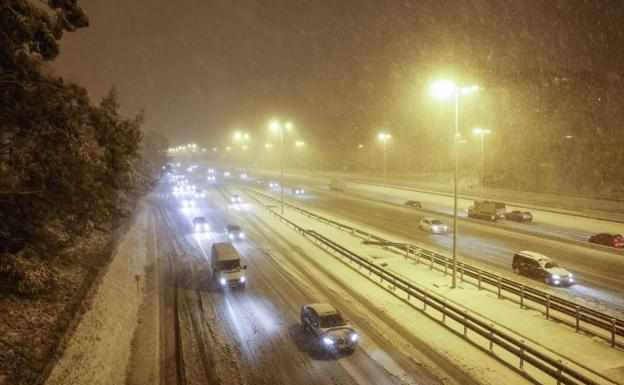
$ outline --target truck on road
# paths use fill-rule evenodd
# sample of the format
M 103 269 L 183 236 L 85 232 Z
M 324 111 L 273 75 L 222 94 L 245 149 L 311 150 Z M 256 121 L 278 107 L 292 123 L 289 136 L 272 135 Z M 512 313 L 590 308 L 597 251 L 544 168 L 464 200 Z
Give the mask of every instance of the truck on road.
M 346 182 L 342 179 L 336 178 L 331 178 L 330 182 L 329 189 L 335 191 L 344 191 Z
M 506 207 L 505 203 L 484 200 L 482 201 L 475 201 L 473 205 L 468 208 L 468 217 L 478 219 L 482 219 L 494 221 L 505 218 L 506 211 Z

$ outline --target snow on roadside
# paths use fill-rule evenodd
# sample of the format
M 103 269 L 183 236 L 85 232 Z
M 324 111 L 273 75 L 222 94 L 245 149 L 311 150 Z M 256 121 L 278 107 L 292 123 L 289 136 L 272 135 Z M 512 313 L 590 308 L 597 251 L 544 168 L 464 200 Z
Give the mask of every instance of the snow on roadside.
M 115 253 L 90 304 L 90 308 L 83 316 L 70 339 L 64 352 L 57 362 L 46 382 L 47 385 L 112 384 L 124 384 L 126 374 L 126 367 L 131 351 L 131 343 L 138 318 L 138 309 L 144 297 L 138 291 L 138 284 L 134 277 L 139 276 L 143 282 L 145 265 L 151 260 L 147 252 L 147 234 L 150 230 L 148 218 L 149 210 L 143 201 L 135 222 L 121 240 Z
M 307 229 L 314 229 L 351 250 L 365 256 L 379 264 L 384 262 L 391 269 L 398 271 L 429 290 L 443 296 L 456 303 L 467 304 L 473 314 L 477 314 L 499 324 L 498 328 L 506 327 L 523 336 L 528 342 L 532 340 L 539 346 L 552 350 L 557 349 L 559 353 L 577 363 L 588 367 L 617 382 L 624 381 L 624 356 L 620 350 L 611 349 L 603 340 L 594 340 L 578 333 L 572 329 L 544 319 L 540 313 L 521 309 L 511 302 L 498 300 L 492 293 L 477 290 L 469 285 L 458 291 L 448 290 L 448 278 L 437 272 L 432 272 L 425 266 L 418 266 L 393 253 L 368 246 L 361 246 L 361 238 L 352 237 L 348 234 L 290 210 L 284 212 L 288 218 Z
M 510 267 L 506 269 L 465 256 L 460 253 L 458 259 L 473 266 L 524 284 L 528 286 L 537 287 L 541 290 L 595 310 L 607 313 L 615 317 L 624 318 L 624 297 L 621 293 L 599 288 L 594 288 L 578 284 L 569 288 L 560 288 L 547 286 L 528 278 L 514 274 Z M 394 235 L 372 227 L 337 216 L 327 211 L 305 207 L 307 210 L 339 223 L 359 229 L 391 241 L 401 243 L 417 244 L 414 240 Z M 619 264 L 621 257 L 596 250 L 585 250 L 592 260 L 597 262 L 596 267 L 605 264 Z M 552 240 L 539 238 L 539 242 L 550 248 L 564 250 L 564 245 L 566 246 L 565 250 L 577 250 L 580 246 L 568 245 Z M 517 234 L 505 229 L 492 228 L 491 231 L 504 237 L 522 239 L 530 236 L 522 234 Z M 447 256 L 449 251 L 431 244 L 421 245 L 422 248 Z M 479 224 L 467 223 L 462 226 L 477 226 Z M 301 202 L 292 202 L 301 208 Z
M 319 264 L 326 266 L 327 270 L 332 272 L 333 277 L 329 278 L 322 276 L 317 277 L 330 289 L 340 293 L 334 281 L 339 280 L 378 307 L 384 313 L 419 339 L 425 342 L 428 347 L 447 359 L 454 366 L 469 374 L 481 383 L 488 384 L 526 384 L 531 383 L 518 374 L 510 370 L 503 364 L 493 359 L 486 354 L 480 351 L 413 309 L 398 298 L 383 290 L 379 286 L 319 249 L 315 244 L 297 236 L 289 237 L 290 232 L 294 235 L 294 231 L 259 207 L 252 206 L 247 209 L 260 217 L 273 228 L 288 236 L 289 240 L 297 245 L 303 253 L 313 256 Z M 280 264 L 294 277 L 298 276 L 297 272 L 291 266 L 287 259 Z M 301 259 L 297 259 L 297 263 L 301 263 L 313 271 L 309 264 Z M 386 367 L 391 366 L 392 362 L 380 362 Z M 366 318 L 364 308 L 361 315 Z M 383 360 L 384 356 L 377 358 Z M 277 239 L 271 241 L 279 242 Z

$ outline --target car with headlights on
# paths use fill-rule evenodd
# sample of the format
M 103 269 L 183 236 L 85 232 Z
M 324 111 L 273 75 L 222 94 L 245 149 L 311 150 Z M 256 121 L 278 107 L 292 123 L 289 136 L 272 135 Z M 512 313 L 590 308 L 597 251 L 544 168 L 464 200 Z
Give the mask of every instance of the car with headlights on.
M 618 248 L 624 248 L 624 237 L 620 234 L 599 233 L 599 234 L 592 235 L 589 239 L 590 243 L 598 244 L 611 247 Z
M 215 175 L 208 175 L 207 177 L 207 181 L 216 181 L 216 179 Z
M 531 212 L 525 211 L 525 212 L 518 210 L 515 210 L 505 213 L 505 219 L 520 222 L 529 222 L 533 220 L 533 216 L 532 216 Z
M 405 206 L 407 206 L 415 208 L 422 208 L 422 206 L 421 202 L 413 200 L 409 200 L 404 203 Z
M 194 217 L 193 220 L 193 228 L 196 233 L 206 232 L 210 230 L 209 225 L 206 220 L 204 216 L 200 216 L 198 217 Z
M 419 224 L 419 229 L 433 233 L 446 233 L 448 230 L 448 226 L 439 220 L 435 218 L 422 218 Z
M 268 184 L 270 188 L 277 188 L 279 187 L 279 183 L 278 183 L 274 181 L 270 181 L 272 182 L 268 182 L 270 183 Z
M 240 176 L 241 179 L 246 179 L 248 177 L 247 173 L 241 173 Z
M 245 235 L 241 228 L 237 225 L 229 224 L 225 226 L 225 235 L 231 240 L 240 240 L 245 238 Z
M 359 341 L 359 337 L 355 330 L 344 319 L 339 311 L 333 305 L 326 303 L 315 303 L 302 306 L 300 313 L 301 322 L 303 330 L 318 344 L 325 349 L 332 352 L 352 352 L 357 346 Z
M 292 194 L 297 195 L 303 195 L 305 192 L 304 188 L 296 187 L 292 189 Z
M 550 285 L 557 286 L 564 285 L 569 286 L 575 283 L 573 274 L 558 265 L 555 261 L 544 255 L 530 251 L 519 251 L 513 255 L 512 268 L 516 274 L 524 275 L 544 282 Z
M 230 198 L 230 202 L 233 203 L 241 203 L 242 201 L 240 196 L 238 195 L 232 195 Z

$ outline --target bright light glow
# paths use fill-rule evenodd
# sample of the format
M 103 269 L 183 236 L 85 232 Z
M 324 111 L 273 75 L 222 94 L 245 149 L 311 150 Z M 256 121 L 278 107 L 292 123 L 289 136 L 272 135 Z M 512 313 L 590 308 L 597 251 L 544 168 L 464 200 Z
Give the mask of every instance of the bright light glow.
M 358 339 L 358 335 L 355 333 L 354 333 L 350 335 L 350 339 L 352 342 L 356 342 Z
M 250 136 L 249 135 L 248 133 L 245 133 L 243 136 L 244 139 L 247 140 L 248 140 Z
M 477 135 L 481 135 L 490 134 L 492 130 L 480 128 L 474 128 L 473 130 L 473 134 Z
M 225 278 L 221 278 L 220 281 L 221 285 L 225 286 L 226 284 L 226 280 Z
M 455 83 L 447 79 L 442 79 L 444 80 L 439 80 L 433 83 L 430 89 L 432 95 L 435 99 L 440 100 L 449 100 L 454 94 L 457 90 Z
M 286 122 L 284 126 L 286 129 L 291 130 L 293 128 L 293 124 L 290 122 Z
M 275 131 L 279 130 L 280 126 L 280 124 L 278 122 L 274 121 L 270 123 L 270 129 L 274 131 Z
M 242 134 L 238 131 L 234 133 L 234 138 L 236 141 L 240 141 L 242 137 Z
M 362 144 L 358 144 L 358 148 L 360 149 L 364 147 L 364 145 Z
M 266 149 L 271 149 L 273 146 L 274 145 L 270 143 L 266 143 L 265 146 Z
M 328 337 L 323 337 L 322 341 L 327 345 L 333 345 L 334 343 L 333 339 L 332 339 Z
M 299 140 L 295 142 L 295 146 L 300 148 L 305 146 L 305 142 L 300 140 Z
M 240 281 L 241 283 L 245 283 L 246 279 L 246 278 L 245 276 L 241 276 Z
M 231 151 L 232 147 L 230 146 L 226 146 L 226 151 Z
M 392 135 L 382 132 L 378 134 L 378 139 L 383 142 L 385 142 L 392 137 L 390 136 Z

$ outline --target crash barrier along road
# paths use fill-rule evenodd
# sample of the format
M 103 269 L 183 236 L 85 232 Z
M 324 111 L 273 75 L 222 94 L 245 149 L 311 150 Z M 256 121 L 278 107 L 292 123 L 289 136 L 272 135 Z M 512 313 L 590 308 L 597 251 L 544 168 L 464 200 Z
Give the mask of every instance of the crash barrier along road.
M 476 285 L 480 289 L 488 290 L 497 293 L 498 297 L 516 302 L 523 308 L 539 311 L 548 318 L 574 327 L 577 332 L 583 332 L 607 340 L 612 348 L 624 348 L 624 320 L 596 310 L 586 307 L 565 299 L 470 265 L 463 262 L 458 261 L 457 266 L 460 281 Z M 442 271 L 446 274 L 450 271 L 453 259 L 418 246 L 405 243 L 395 243 L 370 233 L 321 216 L 288 203 L 284 201 L 284 205 L 306 216 L 362 238 L 367 241 L 374 241 L 402 254 L 418 263 L 429 263 L 431 269 L 436 269 Z M 274 202 L 280 201 L 268 195 L 252 190 L 247 191 Z
M 504 331 L 499 330 L 489 323 L 454 304 L 448 303 L 445 299 L 414 284 L 402 277 L 384 269 L 313 230 L 304 229 L 275 211 L 274 206 L 264 204 L 258 195 L 274 202 L 276 199 L 252 190 L 247 190 L 251 198 L 270 213 L 302 235 L 316 243 L 353 267 L 353 264 L 364 275 L 407 302 L 413 307 L 428 317 L 487 353 L 524 374 L 530 376 L 527 364 L 553 379 L 555 384 L 614 384 L 614 382 L 580 366 L 573 368 L 571 363 L 564 363 L 562 359 L 551 356 Z M 483 347 L 475 337 L 481 337 L 487 341 L 487 348 Z M 495 347 L 502 348 L 507 355 L 496 354 Z M 415 306 L 414 300 L 418 301 L 421 306 Z M 402 292 L 405 296 L 399 296 L 397 292 Z M 510 362 L 509 357 L 516 358 Z M 288 204 L 292 208 L 296 207 Z

